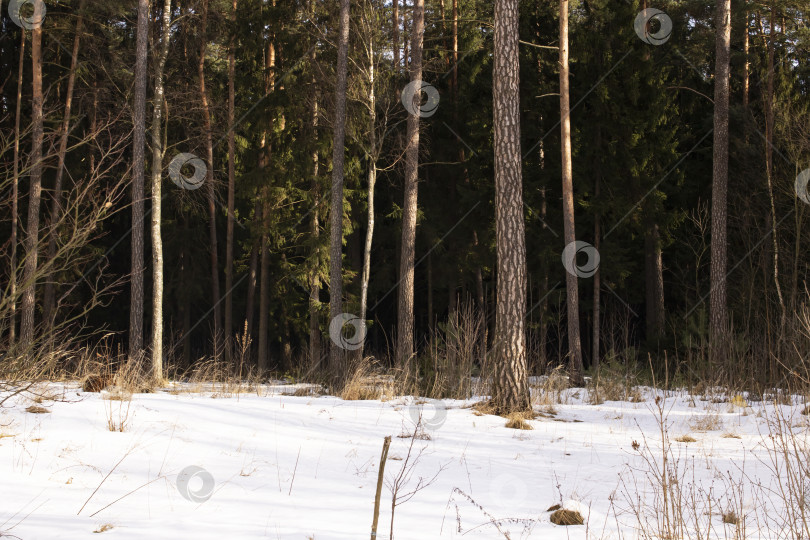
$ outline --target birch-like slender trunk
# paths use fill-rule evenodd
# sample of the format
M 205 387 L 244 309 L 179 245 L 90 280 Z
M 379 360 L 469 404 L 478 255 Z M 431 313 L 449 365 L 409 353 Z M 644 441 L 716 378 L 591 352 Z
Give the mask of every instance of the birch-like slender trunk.
M 368 54 L 369 58 L 369 91 L 368 100 L 369 114 L 368 125 L 369 133 L 368 174 L 368 208 L 367 229 L 364 247 L 363 260 L 363 267 L 361 279 L 360 320 L 365 325 L 367 308 L 367 298 L 370 275 L 371 252 L 375 222 L 375 210 L 374 201 L 377 170 L 377 165 L 376 108 L 375 75 L 374 40 L 373 29 L 370 34 Z M 362 347 L 359 351 L 362 356 Z
M 162 134 L 162 126 L 165 94 L 164 87 L 164 74 L 169 48 L 171 21 L 171 0 L 164 0 L 160 41 L 161 48 L 154 73 L 153 119 L 151 128 L 152 150 L 152 208 L 151 221 L 153 282 L 151 365 L 153 382 L 161 385 L 163 381 L 163 272 L 163 247 L 161 234 L 162 166 L 164 152 Z
M 560 0 L 560 101 L 562 152 L 562 173 L 564 228 L 564 241 L 567 246 L 576 241 L 573 193 L 572 160 L 570 107 L 568 23 L 569 4 L 568 0 Z M 569 359 L 569 373 L 571 384 L 577 386 L 584 385 L 583 374 L 579 316 L 578 278 L 574 273 L 566 272 L 566 292 Z
M 15 117 L 15 132 L 13 156 L 12 203 L 10 250 L 11 254 L 10 267 L 10 295 L 9 350 L 13 350 L 16 343 L 16 318 L 17 296 L 17 278 L 18 274 L 17 263 L 17 255 L 19 208 L 19 167 L 20 145 L 20 129 L 23 81 L 24 71 L 24 60 L 26 37 L 25 29 L 21 27 L 21 36 L 18 71 L 17 99 Z

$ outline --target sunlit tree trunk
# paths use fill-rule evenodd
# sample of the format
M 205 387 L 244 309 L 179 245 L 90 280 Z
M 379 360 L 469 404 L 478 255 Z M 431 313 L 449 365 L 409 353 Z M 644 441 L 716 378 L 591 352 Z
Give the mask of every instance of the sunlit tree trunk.
M 531 406 L 528 384 L 525 334 L 527 289 L 525 230 L 523 207 L 520 138 L 519 51 L 518 37 L 519 0 L 495 0 L 494 57 L 495 61 L 493 83 L 494 108 L 495 194 L 497 253 L 497 289 L 495 351 L 495 374 L 493 379 L 492 398 L 494 406 L 501 413 L 525 410 Z
M 147 71 L 148 29 L 149 0 L 138 0 L 138 16 L 136 45 L 135 82 L 133 112 L 133 157 L 131 194 L 132 204 L 132 244 L 131 267 L 131 293 L 129 339 L 129 356 L 133 358 L 141 356 L 143 349 L 144 257 L 144 204 L 145 118 Z
M 208 95 L 206 87 L 205 70 L 205 60 L 207 48 L 208 10 L 209 4 L 208 0 L 202 0 L 202 13 L 201 44 L 198 65 L 198 74 L 200 89 L 200 95 L 205 134 L 207 174 L 206 179 L 208 201 L 211 278 L 211 287 L 213 310 L 213 357 L 218 359 L 222 349 L 222 339 L 218 258 L 216 222 L 216 189 L 214 184 L 213 135 Z
M 716 54 L 714 104 L 712 209 L 711 241 L 710 294 L 710 334 L 712 359 L 716 362 L 720 362 L 726 351 L 728 327 L 726 288 L 727 260 L 727 196 L 728 174 L 729 100 L 729 64 L 731 31 L 730 24 L 731 0 L 720 0 L 717 5 L 715 24 L 716 28 Z
M 229 360 L 231 359 L 232 348 L 233 318 L 233 269 L 234 247 L 235 195 L 235 115 L 235 37 L 232 33 L 229 41 L 228 58 L 228 170 L 226 246 L 225 291 L 225 321 L 224 326 L 225 352 Z M 232 0 L 230 20 L 233 25 L 236 20 L 237 0 Z
M 260 191 L 262 213 L 261 228 L 260 275 L 259 320 L 258 337 L 258 368 L 260 373 L 265 372 L 270 364 L 268 338 L 269 327 L 270 269 L 269 235 L 270 227 L 270 206 L 268 200 L 269 193 L 266 179 L 264 173 L 261 178 L 264 183 Z M 273 91 L 275 83 L 276 53 L 274 40 L 272 35 L 267 45 L 266 60 L 266 83 L 265 93 L 268 94 Z M 271 158 L 271 144 L 268 138 L 271 134 L 265 133 L 262 139 L 262 145 L 259 166 L 263 171 L 270 166 Z
M 38 26 L 33 29 L 32 36 L 32 140 L 30 183 L 25 250 L 26 255 L 25 260 L 22 286 L 21 325 L 20 337 L 23 347 L 32 347 L 34 339 L 36 286 L 39 240 L 39 210 L 40 212 L 44 128 L 43 123 L 42 58 L 42 27 Z M 37 2 L 34 14 L 35 20 L 41 20 L 41 6 Z
M 568 0 L 560 0 L 560 95 L 562 158 L 563 207 L 564 221 L 564 241 L 567 246 L 576 241 L 573 193 L 570 103 L 568 49 L 568 20 L 569 4 Z M 578 278 L 574 273 L 566 272 L 566 291 L 568 337 L 570 370 L 569 374 L 572 385 L 579 386 L 584 383 L 582 372 L 582 358 L 579 317 Z
M 152 196 L 151 230 L 152 238 L 153 303 L 152 308 L 152 345 L 151 356 L 152 378 L 157 384 L 164 380 L 163 373 L 163 264 L 163 248 L 161 231 L 162 169 L 163 155 L 162 124 L 165 94 L 164 87 L 164 71 L 168 55 L 171 23 L 171 0 L 164 0 L 159 58 L 154 71 L 154 100 L 151 132 L 152 146 L 152 176 L 151 180 Z
M 330 321 L 342 314 L 342 254 L 343 232 L 343 199 L 345 148 L 347 67 L 350 15 L 350 0 L 340 0 L 338 48 L 338 61 L 336 69 L 335 106 L 335 118 L 333 126 L 333 148 L 330 217 L 330 279 L 329 283 L 330 303 Z M 339 386 L 345 378 L 347 369 L 345 351 L 335 343 L 331 343 L 329 365 L 334 383 Z
M 407 119 L 407 143 L 405 157 L 404 201 L 402 209 L 402 231 L 398 304 L 397 362 L 400 367 L 404 367 L 412 358 L 414 351 L 414 274 L 418 184 L 420 102 L 418 93 L 413 108 Z M 422 77 L 422 48 L 424 32 L 424 0 L 414 0 L 411 48 L 410 79 L 415 88 L 420 88 Z

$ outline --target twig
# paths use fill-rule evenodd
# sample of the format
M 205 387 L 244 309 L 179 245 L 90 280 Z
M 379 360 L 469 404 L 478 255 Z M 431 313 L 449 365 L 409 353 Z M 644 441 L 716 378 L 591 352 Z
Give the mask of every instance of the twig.
M 382 486 L 384 482 L 384 470 L 391 441 L 391 436 L 386 436 L 384 442 L 380 461 L 376 491 L 372 528 L 371 535 L 371 540 L 376 540 L 380 507 Z
M 292 488 L 293 486 L 299 460 L 301 451 L 301 447 L 299 445 L 299 450 L 294 469 L 293 474 L 291 481 L 290 487 L 288 492 L 288 496 L 291 495 Z

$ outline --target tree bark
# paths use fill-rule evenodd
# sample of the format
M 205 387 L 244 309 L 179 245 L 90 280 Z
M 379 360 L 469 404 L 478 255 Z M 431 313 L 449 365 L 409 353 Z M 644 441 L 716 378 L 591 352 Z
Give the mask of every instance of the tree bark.
M 17 278 L 18 274 L 17 261 L 18 228 L 19 212 L 19 166 L 20 144 L 20 129 L 23 81 L 24 73 L 24 59 L 26 35 L 25 29 L 21 28 L 20 48 L 18 70 L 17 99 L 15 117 L 15 132 L 13 158 L 12 204 L 10 249 L 11 253 L 10 268 L 10 293 L 9 350 L 13 350 L 16 342 L 16 318 L 17 296 Z
M 601 292 L 601 269 L 597 267 L 593 277 L 593 316 L 591 372 L 598 372 L 600 363 L 600 352 Z M 595 180 L 594 197 L 596 205 L 600 203 L 601 181 L 602 177 L 601 164 L 601 157 L 597 157 L 595 164 Z M 601 246 L 601 213 L 597 211 L 594 218 L 594 247 L 598 252 Z M 602 143 L 601 132 L 601 126 L 596 126 L 596 145 L 597 150 L 601 150 Z
M 414 109 L 407 119 L 407 142 L 405 158 L 404 201 L 403 207 L 398 305 L 397 360 L 398 367 L 405 367 L 412 358 L 414 351 L 414 274 L 418 184 L 420 101 L 418 94 L 414 102 Z M 415 88 L 420 88 L 422 77 L 422 49 L 424 33 L 424 0 L 414 0 L 411 50 L 410 79 Z
M 646 304 L 646 333 L 647 341 L 652 344 L 658 341 L 664 333 L 665 318 L 664 301 L 662 255 L 660 232 L 650 209 L 647 213 L 645 228 L 645 282 Z
M 573 194 L 570 103 L 568 49 L 568 16 L 569 4 L 568 0 L 560 0 L 560 93 L 563 201 L 564 227 L 564 242 L 568 245 L 576 241 Z M 580 387 L 584 382 L 582 374 L 582 356 L 580 335 L 578 287 L 578 277 L 567 271 L 566 276 L 567 300 L 567 319 L 570 368 L 569 373 L 571 384 Z
M 519 0 L 495 0 L 494 63 L 494 124 L 496 233 L 497 241 L 497 281 L 495 374 L 493 379 L 492 398 L 493 404 L 500 413 L 527 410 L 530 406 L 527 370 L 525 325 L 527 290 L 525 231 L 523 208 L 520 138 L 519 47 L 518 38 Z
M 64 117 L 60 130 L 60 141 L 58 153 L 58 162 L 52 198 L 52 207 L 48 235 L 48 243 L 46 261 L 51 261 L 55 258 L 57 249 L 58 227 L 62 209 L 61 204 L 63 177 L 67 147 L 77 64 L 83 23 L 83 14 L 86 0 L 82 0 L 78 7 L 78 16 L 77 20 L 66 92 Z M 49 276 L 45 283 L 44 293 L 43 314 L 44 323 L 49 330 L 53 328 L 55 313 L 55 284 L 53 276 Z
M 399 0 L 393 0 L 393 33 L 392 37 L 393 41 L 393 64 L 395 73 L 399 73 L 400 59 L 400 51 L 401 53 L 400 44 L 399 19 Z
M 32 89 L 32 141 L 30 187 L 28 206 L 27 231 L 25 246 L 26 254 L 22 286 L 21 325 L 20 337 L 22 346 L 29 349 L 34 343 L 35 307 L 39 234 L 39 210 L 40 212 L 44 128 L 43 123 L 42 60 L 42 26 L 36 26 L 32 33 Z M 41 4 L 36 3 L 34 17 L 39 20 L 41 16 Z
M 786 309 L 779 278 L 779 246 L 773 185 L 774 181 L 773 158 L 773 143 L 775 122 L 773 105 L 774 101 L 775 67 L 775 26 L 774 19 L 776 18 L 773 0 L 770 4 L 770 12 L 768 44 L 768 54 L 767 95 L 765 101 L 765 114 L 766 128 L 765 138 L 766 172 L 771 216 L 772 262 L 773 278 L 780 308 L 780 327 L 779 334 L 780 344 L 783 337 L 786 321 Z
M 136 45 L 135 82 L 133 112 L 133 158 L 131 196 L 132 202 L 131 291 L 129 337 L 129 358 L 139 357 L 143 350 L 144 258 L 144 204 L 145 119 L 147 71 L 148 23 L 149 0 L 138 0 L 138 16 Z
M 159 384 L 163 382 L 163 268 L 164 262 L 161 229 L 162 173 L 163 169 L 162 165 L 164 153 L 162 142 L 162 124 L 165 94 L 164 87 L 164 72 L 169 50 L 171 19 L 171 0 L 164 0 L 161 34 L 161 47 L 154 75 L 154 100 L 151 132 L 152 146 L 152 212 L 151 217 L 153 285 L 152 328 L 152 345 L 151 356 L 152 380 Z
M 371 252 L 375 222 L 375 212 L 374 201 L 377 172 L 377 160 L 376 111 L 375 74 L 374 39 L 373 31 L 369 39 L 369 123 L 368 127 L 369 131 L 368 176 L 368 209 L 367 228 L 363 256 L 363 267 L 361 279 L 360 320 L 365 325 L 367 308 L 367 298 L 371 267 Z M 362 347 L 358 351 L 362 357 L 363 348 Z
M 201 43 L 198 66 L 198 73 L 200 88 L 200 95 L 204 124 L 206 147 L 206 155 L 207 173 L 206 178 L 208 202 L 210 255 L 211 286 L 213 309 L 213 357 L 218 359 L 222 349 L 222 339 L 219 278 L 218 267 L 218 253 L 216 223 L 216 191 L 214 183 L 213 134 L 210 109 L 205 77 L 205 60 L 207 48 L 208 11 L 209 0 L 202 0 L 202 16 Z
M 228 58 L 228 176 L 227 199 L 226 252 L 225 285 L 225 320 L 224 325 L 225 351 L 228 359 L 231 360 L 232 350 L 233 318 L 233 273 L 234 239 L 235 199 L 235 119 L 235 37 L 232 33 L 229 41 Z M 231 23 L 235 25 L 237 6 L 237 0 L 232 0 L 232 8 L 230 16 Z
M 742 103 L 744 110 L 747 110 L 749 102 L 750 74 L 750 67 L 749 50 L 750 46 L 749 25 L 749 16 L 747 10 L 744 14 L 743 53 L 744 51 L 743 80 L 743 90 Z
M 714 104 L 714 123 L 711 244 L 710 291 L 710 327 L 711 355 L 714 362 L 720 361 L 726 351 L 728 328 L 726 285 L 727 261 L 727 196 L 728 174 L 729 100 L 729 64 L 731 31 L 730 22 L 731 0 L 720 0 L 717 5 L 716 18 L 716 54 Z
M 350 0 L 340 0 L 339 38 L 338 43 L 338 62 L 336 70 L 335 111 L 333 145 L 330 218 L 330 280 L 329 284 L 330 300 L 330 321 L 342 314 L 342 254 L 343 232 L 343 199 L 345 148 L 347 65 L 350 16 Z M 345 352 L 336 343 L 331 343 L 329 365 L 334 383 L 339 387 L 346 375 Z
M 269 195 L 266 183 L 260 192 L 262 210 L 261 231 L 262 229 L 260 260 L 260 280 L 258 356 L 258 368 L 260 373 L 266 371 L 270 363 L 268 342 L 270 283 L 269 235 L 270 225 L 270 207 L 268 201 Z M 272 35 L 267 45 L 266 60 L 266 83 L 265 93 L 269 94 L 274 90 L 276 61 L 275 44 Z M 264 133 L 262 140 L 262 146 L 259 166 L 263 170 L 270 166 L 272 144 L 268 141 L 269 133 Z
M 313 147 L 311 159 L 312 163 L 312 170 L 311 187 L 313 210 L 311 212 L 310 232 L 312 237 L 314 258 L 310 278 L 309 311 L 309 369 L 313 369 L 321 361 L 321 336 L 319 320 L 321 279 L 320 275 L 321 266 L 320 224 L 321 186 L 319 174 L 318 128 L 319 124 L 319 96 L 317 92 L 317 82 L 314 75 L 311 82 L 315 91 L 311 107 L 311 119 L 310 124 Z M 313 66 L 317 57 L 314 48 L 310 56 L 310 60 Z

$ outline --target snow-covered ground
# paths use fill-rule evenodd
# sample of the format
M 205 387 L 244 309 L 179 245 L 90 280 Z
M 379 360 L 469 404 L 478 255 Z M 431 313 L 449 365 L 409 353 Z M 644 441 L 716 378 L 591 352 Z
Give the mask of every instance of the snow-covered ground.
M 109 394 L 82 393 L 77 385 L 49 385 L 64 401 L 38 403 L 50 413 L 27 412 L 32 400 L 21 398 L 0 412 L 0 532 L 24 539 L 98 538 L 96 531 L 110 538 L 190 538 L 369 539 L 383 437 L 393 436 L 385 472 L 389 484 L 406 462 L 414 426 L 422 414 L 425 435 L 415 439 L 410 461 L 415 467 L 399 495 L 410 493 L 422 478 L 436 480 L 395 509 L 394 535 L 397 539 L 482 538 L 536 538 L 545 540 L 589 538 L 636 538 L 640 535 L 632 501 L 654 507 L 654 492 L 650 490 L 650 456 L 661 458 L 660 436 L 652 390 L 643 390 L 646 401 L 585 404 L 583 391 L 569 394 L 555 413 L 529 421 L 532 431 L 506 428 L 504 418 L 480 414 L 465 401 L 432 402 L 406 397 L 385 401 L 344 401 L 330 396 L 293 397 L 291 388 L 267 387 L 251 394 L 192 393 L 169 390 L 133 396 L 132 402 L 105 399 Z M 773 487 L 775 479 L 762 443 L 767 432 L 766 413 L 774 405 L 714 403 L 675 392 L 664 400 L 674 456 L 697 486 L 714 489 L 714 496 L 721 501 L 730 478 L 748 478 Z M 552 525 L 547 507 L 559 503 L 583 513 L 586 526 Z M 762 501 L 743 490 L 747 538 L 773 538 L 773 531 L 758 531 L 753 517 Z M 391 518 L 391 490 L 383 487 L 378 538 L 388 538 Z M 734 538 L 716 506 L 711 517 L 716 536 Z M 721 422 L 709 431 L 699 431 L 701 416 Z M 116 423 L 127 416 L 123 433 L 108 430 L 109 417 Z M 690 434 L 696 442 L 675 442 L 676 436 Z M 795 412 L 803 407 L 798 404 L 785 410 Z

